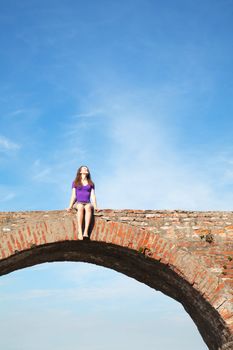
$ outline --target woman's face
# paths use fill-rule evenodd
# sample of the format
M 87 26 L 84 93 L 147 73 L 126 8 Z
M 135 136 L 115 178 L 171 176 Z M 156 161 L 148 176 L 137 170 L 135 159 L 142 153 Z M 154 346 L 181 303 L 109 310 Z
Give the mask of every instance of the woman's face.
M 89 172 L 87 168 L 88 167 L 83 166 L 85 167 L 81 167 L 80 174 L 86 174 L 86 176 Z

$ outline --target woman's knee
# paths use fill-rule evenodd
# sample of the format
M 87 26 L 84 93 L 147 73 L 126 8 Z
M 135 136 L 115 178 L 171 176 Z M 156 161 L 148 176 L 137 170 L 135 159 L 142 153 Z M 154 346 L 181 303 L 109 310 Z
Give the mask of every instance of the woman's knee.
M 89 203 L 85 205 L 85 210 L 89 212 L 91 212 L 93 207 L 91 203 Z
M 83 204 L 79 203 L 78 203 L 76 207 L 78 211 L 79 212 L 83 212 L 84 211 L 84 207 Z

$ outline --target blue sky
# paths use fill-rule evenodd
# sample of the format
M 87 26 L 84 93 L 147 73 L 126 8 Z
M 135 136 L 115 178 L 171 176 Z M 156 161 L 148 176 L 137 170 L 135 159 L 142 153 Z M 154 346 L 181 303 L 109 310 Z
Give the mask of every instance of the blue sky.
M 83 164 L 89 166 L 96 188 L 97 201 L 100 208 L 212 210 L 232 210 L 233 162 L 232 131 L 233 93 L 233 54 L 232 35 L 233 0 L 175 0 L 133 0 L 104 1 L 0 0 L 0 40 L 1 44 L 0 67 L 1 72 L 0 87 L 0 211 L 65 209 L 68 205 L 72 181 L 78 167 Z M 113 271 L 81 263 L 71 264 L 45 264 L 11 274 L 1 279 L 3 319 L 7 321 L 0 338 L 6 350 L 30 349 L 34 339 L 25 338 L 17 342 L 19 322 L 15 315 L 20 315 L 21 327 L 23 314 L 27 327 L 33 327 L 32 316 L 35 312 L 46 341 L 49 349 L 73 349 L 77 337 L 66 338 L 55 345 L 59 327 L 77 324 L 84 318 L 93 337 L 81 340 L 84 329 L 79 328 L 80 345 L 101 350 L 109 346 L 108 337 L 105 344 L 97 331 L 109 326 L 109 335 L 118 327 L 120 335 L 126 327 L 130 337 L 115 340 L 127 347 L 135 342 L 134 348 L 147 341 L 154 346 L 168 341 L 167 348 L 187 349 L 187 338 L 193 337 L 193 349 L 206 349 L 195 327 L 179 305 L 157 292 Z M 169 340 L 165 337 L 161 325 L 166 321 L 166 328 L 175 327 L 174 337 Z M 95 295 L 95 283 L 107 297 L 108 302 Z M 135 341 L 135 328 L 144 331 L 144 338 Z M 114 305 L 125 310 L 124 321 Z M 92 319 L 100 319 L 99 326 L 91 327 Z M 16 340 L 7 337 L 13 328 L 16 335 Z M 121 299 L 113 293 L 115 289 L 120 290 Z M 71 275 L 77 276 L 77 281 L 68 281 Z M 92 296 L 84 298 L 86 288 Z M 127 328 L 130 319 L 135 327 Z M 30 296 L 30 303 L 26 302 L 24 295 Z M 99 341 L 98 346 L 93 346 L 94 339 Z M 50 285 L 54 278 L 57 285 Z

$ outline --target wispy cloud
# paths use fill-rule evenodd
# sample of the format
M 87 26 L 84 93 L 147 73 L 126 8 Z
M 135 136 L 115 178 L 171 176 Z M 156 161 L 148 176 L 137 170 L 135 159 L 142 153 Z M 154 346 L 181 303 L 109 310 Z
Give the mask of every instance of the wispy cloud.
M 102 109 L 97 109 L 95 110 L 88 110 L 90 111 L 80 113 L 74 116 L 74 118 L 85 118 L 96 117 L 103 116 L 104 110 Z
M 29 110 L 25 109 L 17 109 L 8 113 L 8 116 L 12 117 L 16 117 L 16 116 L 28 114 Z
M 33 288 L 31 279 L 28 288 L 24 285 L 23 290 L 19 279 L 17 280 L 18 289 L 13 289 L 13 293 L 1 293 L 1 300 L 7 310 L 3 324 L 7 335 L 9 331 L 8 322 L 11 321 L 12 326 L 22 338 L 25 333 L 21 331 L 26 328 L 30 329 L 30 337 L 36 329 L 29 326 L 33 323 L 32 312 L 36 314 L 37 330 L 42 328 L 44 337 L 49 340 L 54 331 L 53 339 L 57 339 L 57 329 L 68 330 L 69 338 L 74 335 L 76 342 L 81 342 L 85 348 L 92 348 L 88 342 L 87 335 L 89 331 L 95 339 L 96 348 L 100 349 L 109 343 L 116 331 L 120 334 L 126 334 L 121 340 L 125 345 L 131 339 L 131 345 L 135 341 L 135 348 L 141 348 L 137 342 L 145 342 L 145 336 L 148 344 L 155 344 L 162 348 L 164 343 L 168 349 L 172 345 L 174 349 L 180 349 L 182 336 L 184 331 L 190 335 L 188 341 L 193 338 L 191 349 L 205 349 L 205 345 L 198 334 L 195 326 L 180 304 L 158 292 L 121 274 L 114 272 L 114 278 L 110 278 L 111 270 L 84 263 L 44 264 L 50 267 L 49 284 L 41 278 L 43 271 L 37 271 L 37 285 L 48 285 L 44 288 Z M 70 283 L 66 277 L 71 277 L 79 275 L 80 285 L 72 288 Z M 172 321 L 173 327 L 169 339 L 166 338 L 164 329 Z M 58 344 L 56 348 L 61 349 L 65 347 L 69 349 L 68 340 L 62 332 L 63 347 Z M 22 316 L 22 322 L 17 328 L 13 321 Z M 47 287 L 58 282 L 61 287 L 49 288 Z M 21 343 L 29 347 L 29 343 L 20 338 Z M 107 333 L 103 334 L 106 324 L 108 329 Z M 119 339 L 115 348 L 119 348 Z M 88 280 L 87 276 L 92 277 L 92 281 Z M 99 278 L 99 285 L 95 284 Z M 5 337 L 1 340 L 4 344 Z M 26 271 L 30 275 L 30 270 Z M 108 278 L 104 278 L 107 273 Z
M 6 152 L 19 150 L 21 147 L 22 146 L 18 144 L 8 138 L 4 136 L 0 135 L 0 151 Z
M 17 193 L 16 192 L 12 190 L 13 189 L 7 186 L 0 185 L 0 203 L 10 202 L 13 199 L 17 196 Z
M 16 194 L 12 192 L 10 193 L 9 193 L 4 196 L 0 198 L 0 202 L 5 202 L 10 200 L 16 197 Z
M 33 177 L 34 180 L 45 182 L 50 181 L 48 180 L 52 179 L 51 170 L 51 168 L 46 168 L 36 173 Z
M 116 302 L 128 299 L 128 303 L 132 299 L 132 295 L 139 300 L 145 298 L 146 296 L 151 297 L 151 290 L 147 287 L 138 284 L 136 291 L 135 286 L 136 282 L 133 280 L 126 280 L 126 276 L 125 278 L 119 277 L 101 281 L 99 281 L 99 286 L 94 282 L 91 284 L 87 283 L 87 281 L 82 281 L 83 285 L 71 288 L 55 288 L 51 289 L 47 288 L 43 289 L 33 289 L 25 290 L 21 292 L 17 291 L 17 295 L 13 294 L 5 293 L 0 293 L 1 297 L 1 300 L 15 300 L 44 299 L 51 298 L 55 299 L 68 298 L 70 303 L 76 301 L 94 301 L 105 302 L 110 301 L 114 298 Z
M 111 150 L 108 161 L 109 167 L 98 179 L 99 206 L 107 208 L 176 209 L 197 210 L 232 210 L 232 201 L 226 188 L 227 181 L 231 181 L 232 171 L 231 157 L 226 159 L 224 164 L 219 158 L 222 150 L 216 150 L 211 154 L 206 154 L 197 149 L 195 153 L 189 154 L 187 150 L 179 147 L 179 132 L 172 121 L 174 116 L 173 111 L 174 91 L 168 89 L 162 94 L 156 110 L 157 100 L 153 101 L 153 93 L 146 95 L 145 89 L 140 95 L 136 90 L 124 95 L 111 93 L 108 89 L 104 89 L 108 92 L 95 101 L 94 105 L 103 104 L 105 108 L 105 113 L 111 117 L 108 124 L 108 134 L 111 140 Z M 171 100 L 171 106 L 161 107 L 167 100 Z M 220 161 L 222 166 L 219 172 Z M 170 91 L 172 96 L 170 99 Z

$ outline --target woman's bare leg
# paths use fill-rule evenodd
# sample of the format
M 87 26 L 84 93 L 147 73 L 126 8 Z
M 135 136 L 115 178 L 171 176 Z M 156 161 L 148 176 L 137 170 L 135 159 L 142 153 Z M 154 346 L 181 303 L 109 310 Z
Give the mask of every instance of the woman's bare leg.
M 88 232 L 91 220 L 92 214 L 92 205 L 93 204 L 89 203 L 85 205 L 85 222 L 84 237 L 88 237 Z
M 82 230 L 82 226 L 84 214 L 84 208 L 83 204 L 79 203 L 77 205 L 78 213 L 77 211 L 78 231 L 78 239 L 81 240 L 83 239 Z

